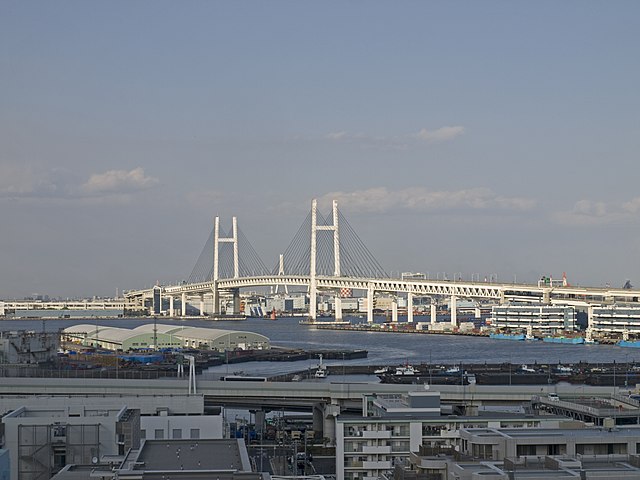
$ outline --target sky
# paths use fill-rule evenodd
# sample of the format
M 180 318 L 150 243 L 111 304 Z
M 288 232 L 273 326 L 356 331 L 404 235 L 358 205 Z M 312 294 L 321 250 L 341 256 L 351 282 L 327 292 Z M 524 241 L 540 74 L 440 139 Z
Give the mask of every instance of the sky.
M 316 197 L 326 215 L 333 198 L 353 228 L 387 272 L 428 272 L 430 276 L 497 277 L 501 281 L 535 282 L 541 275 L 566 276 L 572 284 L 621 286 L 627 278 L 640 287 L 640 56 L 640 3 L 633 1 L 449 1 L 267 1 L 0 1 L 0 298 L 20 298 L 37 293 L 63 297 L 112 296 L 118 291 L 178 282 L 190 275 L 218 214 L 227 229 L 233 216 L 266 265 L 272 266 L 290 243 Z

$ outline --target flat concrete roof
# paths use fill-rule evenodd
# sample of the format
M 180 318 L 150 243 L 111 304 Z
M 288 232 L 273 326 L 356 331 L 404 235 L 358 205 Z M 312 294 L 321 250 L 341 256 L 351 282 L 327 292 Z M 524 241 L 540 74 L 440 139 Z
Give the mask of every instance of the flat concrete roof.
M 241 471 L 251 472 L 251 467 L 243 439 L 186 439 L 184 440 L 145 440 L 136 455 L 128 455 L 123 464 L 125 470 L 160 471 Z

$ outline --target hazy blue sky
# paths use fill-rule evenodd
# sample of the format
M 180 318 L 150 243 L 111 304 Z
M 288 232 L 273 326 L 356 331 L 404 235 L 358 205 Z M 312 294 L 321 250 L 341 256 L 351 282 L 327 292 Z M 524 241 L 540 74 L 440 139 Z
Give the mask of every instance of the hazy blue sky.
M 115 294 L 115 290 L 176 281 L 188 276 L 219 213 L 228 226 L 232 214 L 267 265 L 273 265 L 306 216 L 312 198 L 339 200 L 342 211 L 387 271 L 404 270 L 488 275 L 496 272 L 501 280 L 535 281 L 542 273 L 560 277 L 565 270 L 572 282 L 590 285 L 640 283 L 640 1 L 435 2 L 164 1 L 1 1 L 0 11 L 0 298 L 20 297 L 36 292 L 67 296 Z

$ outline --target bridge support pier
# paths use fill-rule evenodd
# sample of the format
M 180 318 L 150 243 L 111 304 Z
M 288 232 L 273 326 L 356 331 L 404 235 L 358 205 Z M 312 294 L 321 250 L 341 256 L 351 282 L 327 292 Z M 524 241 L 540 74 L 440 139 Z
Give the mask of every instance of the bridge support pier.
M 394 297 L 392 301 L 392 322 L 397 324 L 398 320 L 398 304 L 397 297 Z
M 258 434 L 260 439 L 262 439 L 263 432 L 264 432 L 266 412 L 264 410 L 260 409 L 254 412 L 254 414 L 255 420 L 254 420 L 256 431 Z
M 435 325 L 437 321 L 437 308 L 436 303 L 435 303 L 433 298 L 431 298 L 430 311 L 430 321 L 431 325 Z
M 162 290 L 160 286 L 154 286 L 153 290 L 152 305 L 152 309 L 153 315 L 160 315 L 162 312 Z
M 323 434 L 324 420 L 324 405 L 321 403 L 315 403 L 312 409 L 312 413 L 313 419 L 312 427 L 315 433 L 315 438 L 322 438 Z
M 205 314 L 205 307 L 204 294 L 203 294 L 201 295 L 200 296 L 200 316 L 204 316 Z
M 233 289 L 231 293 L 232 293 L 233 305 L 233 314 L 236 315 L 240 314 L 240 307 L 241 303 L 240 294 L 240 290 L 238 289 Z
M 343 317 L 342 310 L 342 299 L 340 296 L 340 292 L 338 292 L 338 293 L 334 298 L 334 311 L 335 321 L 342 321 Z
M 340 413 L 340 406 L 337 404 L 324 404 L 323 421 L 323 437 L 331 440 L 331 443 L 335 445 L 336 441 L 336 424 L 335 419 Z
M 313 428 L 316 438 L 326 438 L 330 440 L 331 444 L 335 444 L 336 436 L 335 418 L 340 414 L 340 408 L 339 404 L 315 403 L 312 408 L 313 422 Z
M 186 312 L 187 308 L 186 293 L 183 292 L 181 296 L 181 315 L 182 317 L 186 317 Z
M 413 293 L 409 292 L 407 295 L 407 322 L 412 324 L 414 320 L 413 315 L 413 297 L 414 297 Z
M 457 317 L 457 297 L 453 294 L 450 299 L 450 320 L 451 324 L 454 328 L 458 326 Z
M 369 284 L 368 286 L 367 293 L 367 322 L 369 323 L 373 323 L 374 317 L 373 318 L 374 296 L 374 289 L 373 285 Z
M 169 315 L 170 317 L 174 317 L 175 313 L 174 306 L 174 297 L 175 296 L 171 295 L 169 297 Z
M 220 293 L 217 284 L 217 282 L 214 282 L 214 286 L 212 288 L 212 293 L 213 297 L 212 304 L 212 312 L 215 316 L 220 314 Z
M 594 306 L 590 305 L 587 308 L 587 326 L 586 331 L 585 340 L 589 341 L 589 342 L 593 340 L 593 307 Z
M 480 319 L 481 317 L 481 312 L 480 307 L 476 306 L 475 309 L 475 317 L 476 319 Z

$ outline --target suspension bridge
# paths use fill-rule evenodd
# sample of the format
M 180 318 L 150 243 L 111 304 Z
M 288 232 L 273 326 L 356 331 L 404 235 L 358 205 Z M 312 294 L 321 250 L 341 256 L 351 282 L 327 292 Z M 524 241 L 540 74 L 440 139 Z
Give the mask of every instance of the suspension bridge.
M 318 210 L 317 201 L 313 199 L 311 210 L 293 238 L 272 269 L 267 267 L 238 226 L 237 218 L 233 216 L 231 230 L 225 233 L 220 227 L 220 217 L 215 217 L 213 229 L 188 279 L 177 285 L 156 286 L 150 289 L 125 292 L 125 297 L 133 304 L 152 298 L 161 303 L 163 296 L 169 299 L 169 316 L 175 316 L 174 302 L 179 299 L 181 307 L 180 314 L 185 317 L 187 302 L 200 301 L 200 314 L 204 315 L 205 296 L 211 297 L 214 316 L 221 314 L 221 297 L 233 298 L 233 312 L 240 312 L 240 289 L 262 287 L 304 287 L 308 293 L 308 314 L 310 321 L 316 321 L 318 314 L 318 295 L 334 296 L 334 314 L 336 323 L 342 321 L 342 305 L 340 292 L 346 289 L 366 295 L 367 321 L 372 323 L 376 294 L 392 295 L 392 320 L 397 321 L 397 298 L 405 295 L 407 300 L 407 322 L 413 323 L 413 302 L 415 296 L 438 298 L 449 297 L 450 322 L 457 327 L 457 299 L 490 300 L 501 303 L 512 301 L 545 305 L 572 305 L 590 310 L 590 305 L 616 303 L 639 304 L 640 294 L 639 290 L 582 287 L 550 284 L 536 285 L 472 281 L 391 278 L 371 253 L 333 201 L 331 213 L 325 217 Z M 431 322 L 436 322 L 435 302 L 431 302 Z

